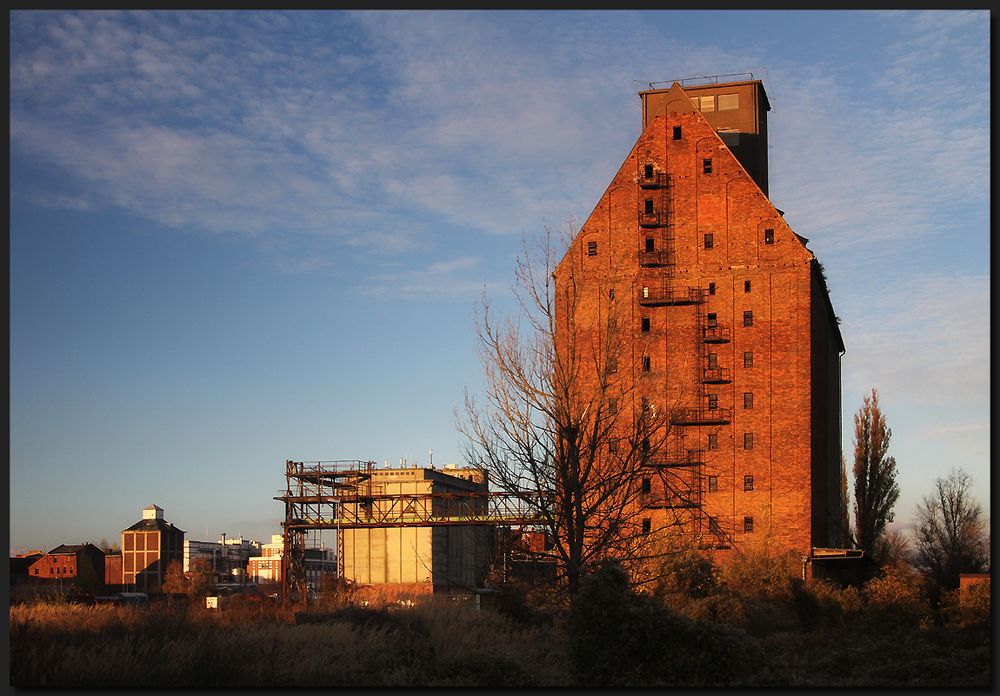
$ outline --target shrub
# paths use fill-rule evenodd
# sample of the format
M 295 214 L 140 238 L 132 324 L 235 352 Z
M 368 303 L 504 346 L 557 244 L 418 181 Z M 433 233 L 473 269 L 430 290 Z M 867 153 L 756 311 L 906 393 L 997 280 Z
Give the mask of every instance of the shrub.
M 930 620 L 930 609 L 916 573 L 906 567 L 898 566 L 885 566 L 878 576 L 868 581 L 864 586 L 864 595 L 866 599 L 866 613 L 869 625 L 883 629 L 912 628 L 928 625 Z
M 338 608 L 348 606 L 355 601 L 358 591 L 356 584 L 352 580 L 341 577 L 334 573 L 323 573 L 321 581 L 321 597 L 323 605 L 329 608 Z
M 759 546 L 742 548 L 735 551 L 727 563 L 722 566 L 720 573 L 722 584 L 742 595 L 772 600 L 776 599 L 787 600 L 792 599 L 791 580 L 801 577 L 801 557 L 796 551 L 789 551 L 779 554 L 772 551 L 769 543 L 765 542 Z
M 685 597 L 698 598 L 705 597 L 716 589 L 716 569 L 711 560 L 695 549 L 683 548 L 666 555 L 656 568 L 657 578 L 652 582 L 651 593 L 658 598 L 666 598 L 672 595 L 681 595 Z
M 598 686 L 727 684 L 736 682 L 762 658 L 759 646 L 741 629 L 712 622 L 690 620 L 678 614 L 648 595 L 637 594 L 630 589 L 625 571 L 615 564 L 606 564 L 584 579 L 571 611 L 570 622 L 571 653 L 575 679 L 578 684 Z

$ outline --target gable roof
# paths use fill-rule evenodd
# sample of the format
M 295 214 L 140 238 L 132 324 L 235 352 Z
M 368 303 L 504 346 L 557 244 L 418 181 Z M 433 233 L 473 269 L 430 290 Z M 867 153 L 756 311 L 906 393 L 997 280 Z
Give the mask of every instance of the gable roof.
M 135 531 L 175 531 L 184 534 L 184 531 L 167 522 L 160 517 L 155 519 L 143 519 L 124 530 L 124 532 Z
M 74 555 L 82 551 L 88 547 L 98 550 L 101 550 L 89 542 L 84 544 L 78 544 L 74 545 L 62 544 L 49 551 L 47 555 Z

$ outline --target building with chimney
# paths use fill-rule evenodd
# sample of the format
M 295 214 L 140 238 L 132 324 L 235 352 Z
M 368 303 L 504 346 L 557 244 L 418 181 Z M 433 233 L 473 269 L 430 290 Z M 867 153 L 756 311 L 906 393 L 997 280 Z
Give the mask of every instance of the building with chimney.
M 821 265 L 804 238 L 792 230 L 768 197 L 767 116 L 770 106 L 761 80 L 724 81 L 699 79 L 641 92 L 642 132 L 555 271 L 559 349 L 601 333 L 610 317 L 617 317 L 623 334 L 614 355 L 603 357 L 621 397 L 613 404 L 629 423 L 645 410 L 663 415 L 664 444 L 647 454 L 645 474 L 634 484 L 641 489 L 643 531 L 659 530 L 679 519 L 683 529 L 709 547 L 727 549 L 746 541 L 770 538 L 777 546 L 809 554 L 814 547 L 840 546 L 841 358 L 844 346 Z M 564 298 L 575 287 L 573 312 Z M 586 379 L 597 380 L 596 366 Z

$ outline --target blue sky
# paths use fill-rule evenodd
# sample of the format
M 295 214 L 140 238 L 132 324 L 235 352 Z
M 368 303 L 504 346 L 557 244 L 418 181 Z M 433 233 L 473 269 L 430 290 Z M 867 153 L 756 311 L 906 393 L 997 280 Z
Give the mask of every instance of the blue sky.
M 905 524 L 934 479 L 960 464 L 974 477 L 982 502 L 989 505 L 989 15 L 985 12 L 667 12 L 137 12 L 15 12 L 10 15 L 11 549 L 38 548 L 118 536 L 152 502 L 192 538 L 242 534 L 264 539 L 279 530 L 284 459 L 351 458 L 413 462 L 462 463 L 453 410 L 481 381 L 472 332 L 474 306 L 483 288 L 502 302 L 513 279 L 513 259 L 524 235 L 586 218 L 640 132 L 639 91 L 652 81 L 751 71 L 769 92 L 770 198 L 823 262 L 847 347 L 843 363 L 844 447 L 850 458 L 853 415 L 868 389 L 877 386 L 891 428 L 902 491 L 896 521 Z

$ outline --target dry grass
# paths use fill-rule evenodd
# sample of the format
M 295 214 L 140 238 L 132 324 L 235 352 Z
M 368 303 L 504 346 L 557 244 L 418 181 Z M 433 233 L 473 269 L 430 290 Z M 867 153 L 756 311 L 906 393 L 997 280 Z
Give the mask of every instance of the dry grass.
M 571 643 L 581 647 L 580 634 L 571 640 L 567 613 L 476 611 L 470 604 L 426 595 L 407 608 L 396 604 L 387 609 L 331 604 L 300 612 L 233 600 L 218 612 L 185 603 L 138 606 L 51 604 L 14 605 L 10 608 L 11 682 L 14 686 L 178 687 L 411 686 L 566 686 L 586 683 L 574 670 L 568 653 Z M 858 591 L 818 583 L 800 584 L 760 558 L 750 558 L 711 587 L 684 583 L 663 587 L 658 595 L 631 600 L 630 589 L 593 605 L 606 635 L 584 631 L 582 648 L 604 656 L 596 663 L 617 664 L 624 640 L 633 634 L 657 636 L 642 673 L 632 674 L 635 685 L 716 683 L 773 686 L 986 686 L 992 670 L 988 589 L 971 593 L 960 606 L 957 592 L 934 610 L 906 572 L 893 568 Z
M 294 614 L 277 609 L 232 605 L 218 612 L 182 605 L 137 607 L 35 604 L 14 606 L 10 609 L 11 683 L 16 686 L 300 686 L 508 685 L 555 684 L 565 682 L 565 657 L 561 650 L 564 640 L 550 640 L 553 628 L 520 628 L 502 616 L 452 602 L 432 601 L 409 609 L 386 612 L 361 609 Z

